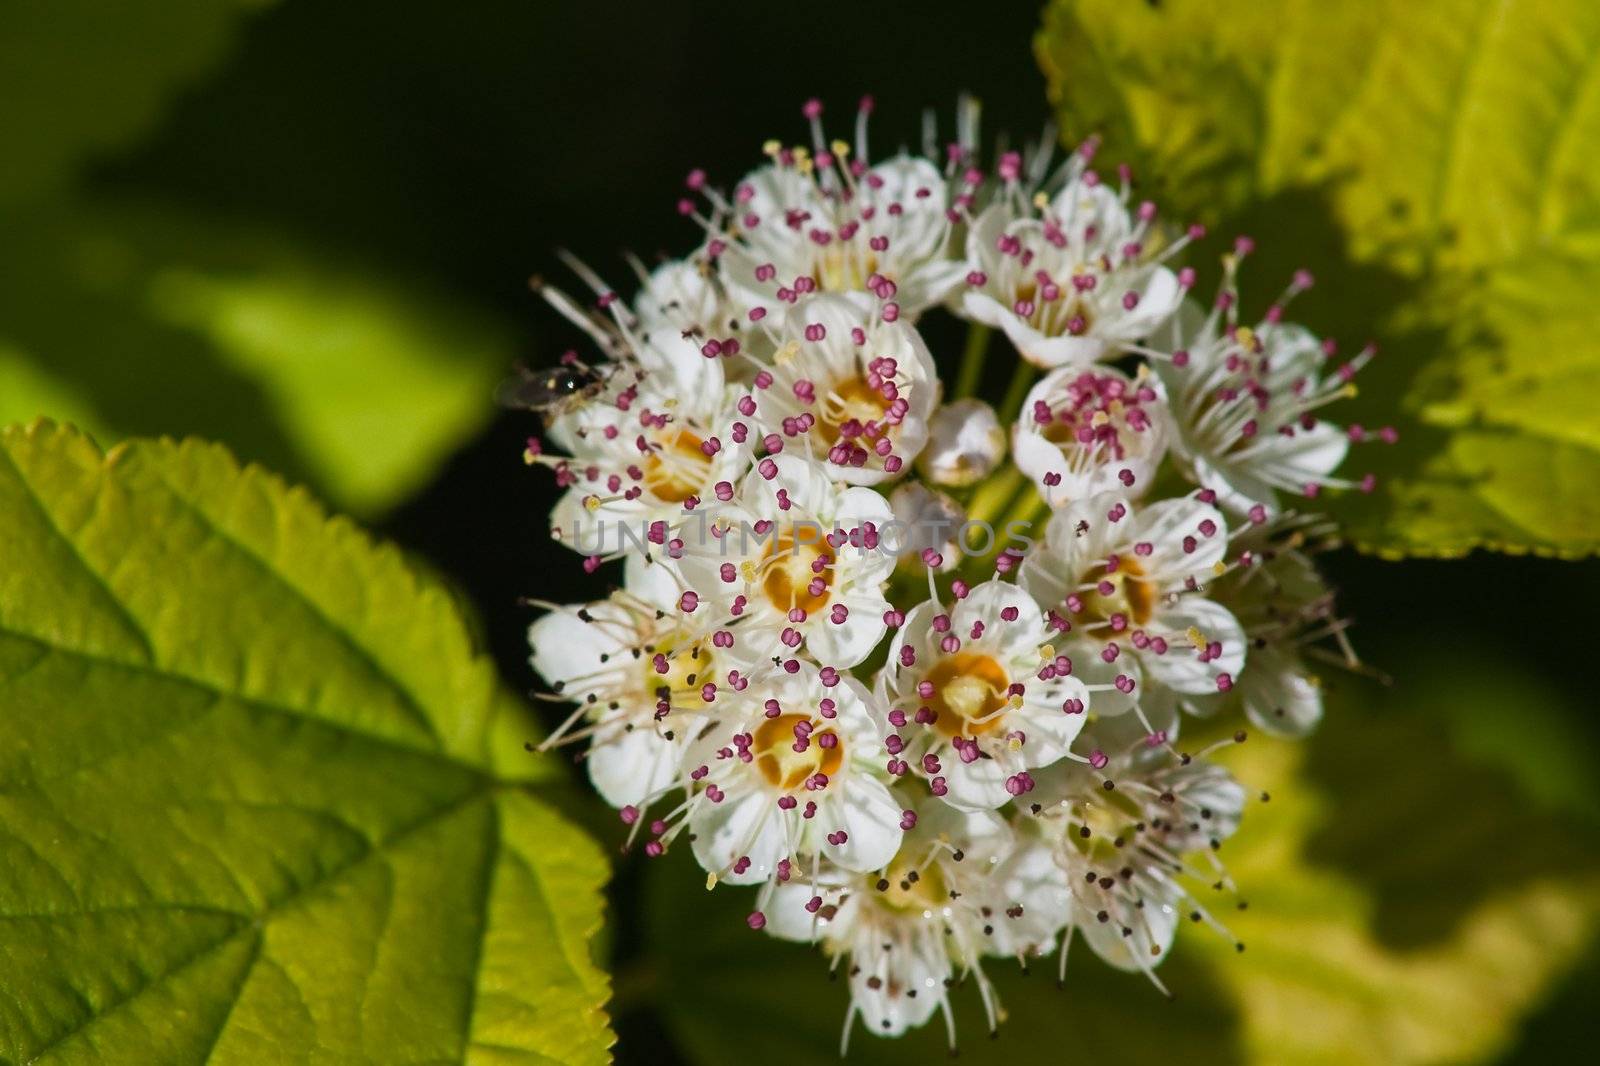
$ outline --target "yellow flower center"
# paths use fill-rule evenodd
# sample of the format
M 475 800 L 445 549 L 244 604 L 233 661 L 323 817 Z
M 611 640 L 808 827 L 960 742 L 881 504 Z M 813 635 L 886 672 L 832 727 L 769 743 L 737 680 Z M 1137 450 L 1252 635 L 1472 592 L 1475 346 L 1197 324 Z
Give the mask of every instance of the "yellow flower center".
M 830 549 L 815 527 L 806 527 L 806 535 L 798 538 L 796 528 L 791 526 L 766 543 L 760 565 L 762 590 L 773 607 L 784 613 L 797 606 L 810 614 L 829 603 L 833 573 Z M 829 555 L 829 562 L 818 566 L 818 560 Z
M 930 912 L 936 913 L 949 904 L 949 888 L 938 864 L 929 862 L 921 866 L 914 865 L 912 860 L 926 856 L 926 845 L 918 848 L 920 855 L 909 855 L 906 848 L 902 848 L 882 875 L 882 879 L 888 882 L 887 887 L 877 891 L 877 875 L 871 874 L 866 876 L 871 884 L 870 894 L 885 908 L 898 913 L 924 914 Z
M 854 419 L 864 424 L 870 421 L 881 420 L 890 405 L 880 392 L 869 385 L 863 376 L 859 376 L 835 382 L 826 396 L 821 397 L 817 417 L 817 428 L 823 440 L 830 444 L 838 439 L 840 427 Z
M 1158 591 L 1154 583 L 1145 579 L 1145 571 L 1136 560 L 1123 558 L 1114 572 L 1108 572 L 1104 564 L 1097 565 L 1084 576 L 1084 584 L 1096 586 L 1080 593 L 1081 609 L 1072 615 L 1074 626 L 1097 624 L 1106 621 L 1114 614 L 1123 614 L 1132 625 L 1144 626 L 1150 621 L 1158 601 Z M 1102 636 L 1108 640 L 1115 634 L 1107 627 L 1099 627 Z M 1108 582 L 1112 587 L 1109 593 L 1100 592 L 1100 582 Z
M 669 638 L 652 644 L 647 650 L 648 654 L 644 657 L 645 691 L 653 695 L 667 689 L 669 700 L 676 703 L 692 694 L 697 699 L 699 687 L 713 675 L 710 649 L 701 643 L 695 643 L 679 648 Z M 665 673 L 658 672 L 655 665 L 656 654 L 665 655 L 668 669 Z
M 947 737 L 959 735 L 974 737 L 995 731 L 1001 727 L 1010 681 L 1003 667 L 992 657 L 980 653 L 959 652 L 941 659 L 926 675 L 934 690 L 926 705 L 936 714 L 935 728 Z
M 878 270 L 878 259 L 876 253 L 869 251 L 862 257 L 851 242 L 836 241 L 829 244 L 818 258 L 812 277 L 819 290 L 830 292 L 850 292 L 864 289 L 868 278 Z
M 844 743 L 826 722 L 819 722 L 798 714 L 782 714 L 775 718 L 765 719 L 754 731 L 751 750 L 756 768 L 769 783 L 778 789 L 791 790 L 800 786 L 810 777 L 819 772 L 831 777 L 838 772 L 844 757 Z M 795 725 L 810 721 L 813 727 L 803 751 L 796 751 Z M 824 747 L 822 737 L 833 737 L 830 747 Z
M 659 440 L 644 462 L 644 478 L 646 485 L 658 499 L 679 504 L 698 491 L 704 484 L 712 459 L 701 450 L 703 439 L 685 428 L 669 428 L 665 440 Z

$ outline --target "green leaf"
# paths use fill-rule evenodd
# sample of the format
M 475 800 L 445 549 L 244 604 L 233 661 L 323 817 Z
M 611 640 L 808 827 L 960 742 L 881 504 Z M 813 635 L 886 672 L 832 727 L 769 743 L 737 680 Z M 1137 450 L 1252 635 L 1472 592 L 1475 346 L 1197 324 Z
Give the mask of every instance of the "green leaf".
M 151 125 L 170 96 L 206 72 L 228 48 L 240 12 L 263 5 L 261 0 L 165 0 L 158 4 L 104 3 L 93 0 L 25 0 L 8 6 L 6 33 L 0 36 L 0 123 L 10 147 L 0 175 L 0 202 L 16 201 L 64 183 L 86 158 L 127 145 Z
M 522 705 L 501 688 L 445 589 L 419 577 L 400 556 L 258 468 L 241 468 L 220 446 L 132 441 L 104 455 L 80 433 L 42 422 L 0 434 L 0 732 L 0 1058 L 18 1062 L 604 1062 L 610 1038 L 602 1008 L 609 982 L 588 957 L 607 865 L 595 846 L 539 797 L 560 779 L 556 768 L 522 749 L 534 729 Z
M 1454 555 L 1476 546 L 1571 556 L 1600 550 L 1600 446 L 1589 413 L 1600 399 L 1599 312 L 1588 295 L 1600 281 L 1600 180 L 1590 162 L 1600 144 L 1600 7 L 1577 0 L 1459 0 L 1397 6 L 1377 0 L 1301 0 L 1268 6 L 1245 0 L 1170 0 L 1158 5 L 1102 0 L 1056 0 L 1036 45 L 1066 131 L 1105 133 L 1110 156 L 1134 161 L 1155 196 L 1183 215 L 1262 237 L 1262 252 L 1245 277 L 1264 302 L 1298 266 L 1311 266 L 1321 283 L 1294 311 L 1310 325 L 1358 343 L 1376 334 L 1384 353 L 1362 377 L 1362 398 L 1337 409 L 1337 417 L 1401 429 L 1399 447 L 1359 455 L 1381 477 L 1378 494 L 1332 502 L 1358 545 L 1388 555 Z
M 1160 975 L 1176 998 L 1168 1004 L 1141 977 L 1110 971 L 1078 944 L 1062 992 L 1055 985 L 1056 959 L 1039 960 L 1026 978 L 1006 959 L 987 964 L 1009 1017 L 995 1043 L 988 1042 L 975 987 L 953 989 L 964 1060 L 1003 1062 L 1059 1056 L 1066 1045 L 1086 1061 L 1377 1064 L 1489 1061 L 1513 1041 L 1522 1022 L 1600 933 L 1600 850 L 1593 823 L 1568 820 L 1567 810 L 1588 808 L 1595 766 L 1567 760 L 1542 770 L 1570 780 L 1533 784 L 1528 752 L 1504 751 L 1504 716 L 1533 701 L 1559 720 L 1554 695 L 1485 648 L 1484 654 L 1423 664 L 1392 690 L 1349 680 L 1332 693 L 1328 720 L 1308 747 L 1255 736 L 1217 756 L 1250 788 L 1271 796 L 1248 806 L 1240 831 L 1219 853 L 1250 906 L 1220 916 L 1248 948 L 1242 954 L 1203 927 L 1186 925 Z M 721 886 L 708 895 L 694 864 L 670 859 L 651 873 L 653 955 L 619 974 L 619 1008 L 632 992 L 660 1005 L 668 1028 L 700 1062 L 730 1061 L 742 1049 L 779 1038 L 793 1062 L 832 1062 L 847 999 L 843 981 L 828 983 L 823 955 L 749 932 L 743 921 L 751 896 Z M 943 1048 L 938 1021 L 895 1042 L 857 1031 L 851 1049 L 875 1062 L 926 1062 Z M 1491 720 L 1503 725 L 1500 749 L 1482 749 L 1481 730 Z
M 420 487 L 442 457 L 476 433 L 492 412 L 492 389 L 514 358 L 511 338 L 500 322 L 363 266 L 275 235 L 202 220 L 164 209 L 75 205 L 35 210 L 10 227 L 0 261 L 9 281 L 0 291 L 0 394 L 0 423 L 42 416 L 76 419 L 103 440 L 171 433 L 209 437 L 311 486 L 357 514 L 376 515 Z

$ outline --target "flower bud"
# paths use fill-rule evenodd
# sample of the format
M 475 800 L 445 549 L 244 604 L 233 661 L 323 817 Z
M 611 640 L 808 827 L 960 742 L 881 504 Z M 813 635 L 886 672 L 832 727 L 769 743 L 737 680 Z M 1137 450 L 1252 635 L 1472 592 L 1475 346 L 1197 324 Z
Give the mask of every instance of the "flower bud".
M 1006 449 L 1006 438 L 993 409 L 981 399 L 967 398 L 947 404 L 934 413 L 929 423 L 929 439 L 917 462 L 918 468 L 927 479 L 936 484 L 957 487 L 970 485 L 988 475 L 1003 460 Z
M 889 501 L 894 514 L 894 527 L 886 539 L 886 549 L 897 553 L 903 565 L 909 562 L 920 568 L 923 554 L 930 551 L 943 558 L 937 569 L 943 572 L 954 568 L 961 559 L 957 538 L 966 519 L 965 509 L 947 495 L 931 490 L 918 481 L 900 485 L 892 494 Z

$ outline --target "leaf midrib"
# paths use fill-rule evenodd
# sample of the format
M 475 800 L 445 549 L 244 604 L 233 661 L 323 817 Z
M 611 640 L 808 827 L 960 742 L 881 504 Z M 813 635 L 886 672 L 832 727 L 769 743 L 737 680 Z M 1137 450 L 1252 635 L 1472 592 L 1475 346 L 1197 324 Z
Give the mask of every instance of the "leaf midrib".
M 209 956 L 244 933 L 260 934 L 271 920 L 300 901 L 334 885 L 357 872 L 373 860 L 393 850 L 407 838 L 467 808 L 476 801 L 491 799 L 499 791 L 515 787 L 480 774 L 480 780 L 463 794 L 429 811 L 369 845 L 344 863 L 329 870 L 255 912 L 239 914 L 246 921 L 225 935 L 205 943 L 175 965 L 135 988 L 131 992 L 31 1053 L 26 1062 L 32 1064 L 55 1048 L 135 1002 L 142 996 Z M 238 983 L 241 993 L 259 957 L 259 951 L 245 969 Z M 211 1045 L 213 1051 L 228 1023 L 225 1019 Z M 484 868 L 484 879 L 492 880 L 494 871 L 492 865 Z M 470 1028 L 464 1035 L 463 1046 L 470 1044 Z M 485 912 L 479 939 L 487 925 Z M 238 993 L 230 1001 L 230 1007 L 238 1001 Z
M 370 649 L 361 643 L 344 627 L 336 623 L 316 601 L 259 555 L 223 528 L 167 478 L 153 463 L 149 465 L 156 479 L 178 505 L 210 534 L 248 563 L 272 584 L 284 590 L 305 609 L 377 680 L 397 697 L 399 706 L 436 742 L 442 742 L 436 725 L 410 688 L 379 662 Z M 248 470 L 239 480 L 248 482 Z
M 312 712 L 305 708 L 283 704 L 220 687 L 213 683 L 165 668 L 128 662 L 85 649 L 59 644 L 39 635 L 0 625 L 0 636 L 25 641 L 53 653 L 75 658 L 95 667 L 118 670 L 190 689 L 212 697 L 213 703 L 203 714 L 209 715 L 229 701 L 248 708 L 300 721 L 311 722 L 367 743 L 480 775 L 491 775 L 490 767 L 465 761 L 443 750 L 415 746 L 395 737 L 390 737 L 355 727 L 348 722 Z M 30 779 L 30 784 L 48 782 L 91 768 L 95 763 L 77 764 L 65 773 Z M 539 777 L 523 778 L 495 778 L 498 783 L 508 785 L 537 783 Z M 17 790 L 0 787 L 0 796 Z M 108 753 L 108 757 L 130 749 L 120 748 Z
M 139 644 L 147 660 L 154 663 L 156 657 L 154 648 L 145 629 L 115 594 L 106 577 L 90 565 L 76 543 L 58 524 L 53 513 L 48 507 L 8 447 L 0 447 L 0 452 L 15 475 L 16 482 L 37 513 L 41 524 L 54 540 L 62 545 L 78 568 L 90 581 L 98 594 L 108 604 L 123 630 Z M 97 491 L 96 503 L 101 496 Z

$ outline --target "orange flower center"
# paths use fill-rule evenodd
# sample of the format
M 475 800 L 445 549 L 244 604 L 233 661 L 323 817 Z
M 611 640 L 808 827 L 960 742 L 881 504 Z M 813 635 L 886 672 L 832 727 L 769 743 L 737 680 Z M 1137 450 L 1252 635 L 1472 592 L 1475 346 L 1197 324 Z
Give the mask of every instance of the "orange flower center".
M 1096 587 L 1079 594 L 1082 608 L 1071 617 L 1075 625 L 1087 624 L 1092 625 L 1106 621 L 1114 614 L 1123 614 L 1132 624 L 1142 626 L 1150 621 L 1158 600 L 1158 591 L 1154 583 L 1145 579 L 1145 572 L 1136 560 L 1123 558 L 1114 572 L 1108 572 L 1104 564 L 1097 565 L 1085 575 L 1084 582 Z M 1103 581 L 1112 585 L 1109 593 L 1101 592 L 1099 586 Z M 1109 628 L 1102 627 L 1104 638 L 1109 639 L 1113 634 Z
M 755 766 L 768 783 L 779 789 L 791 790 L 800 786 L 810 777 L 819 772 L 833 777 L 842 765 L 844 754 L 843 742 L 827 723 L 820 723 L 800 714 L 782 714 L 775 718 L 765 719 L 754 731 L 751 749 Z M 794 731 L 797 724 L 809 721 L 816 728 L 809 734 L 803 751 L 796 751 L 797 738 Z M 833 737 L 832 747 L 824 747 L 822 737 Z
M 644 479 L 647 486 L 658 499 L 679 504 L 703 487 L 711 459 L 701 449 L 703 439 L 686 428 L 669 429 L 666 439 L 657 441 L 657 445 L 645 460 Z
M 926 704 L 937 716 L 934 727 L 947 737 L 959 735 L 974 737 L 1000 729 L 1004 716 L 999 713 L 1005 705 L 1010 681 L 1002 665 L 989 655 L 967 652 L 959 652 L 942 658 L 925 677 L 935 689 Z
M 817 427 L 823 439 L 830 444 L 838 439 L 840 427 L 854 419 L 864 424 L 870 421 L 881 420 L 890 405 L 880 392 L 869 385 L 860 375 L 834 383 L 827 395 L 820 398 L 817 414 Z
M 834 573 L 829 548 L 816 527 L 806 527 L 805 536 L 797 537 L 797 528 L 792 526 L 766 543 L 760 565 L 762 589 L 772 606 L 784 613 L 797 606 L 810 614 L 829 603 Z M 817 561 L 828 555 L 829 561 L 819 566 Z

